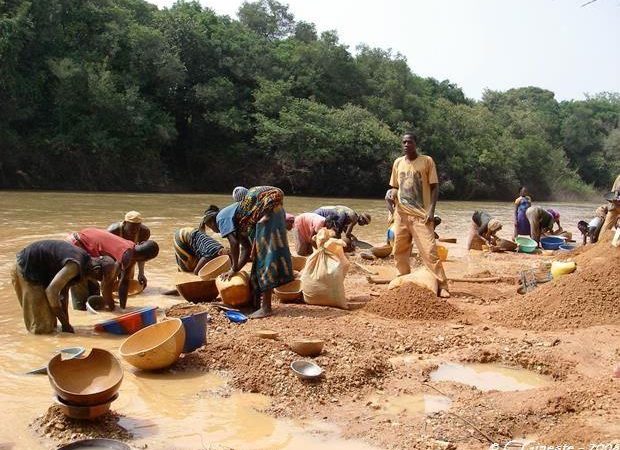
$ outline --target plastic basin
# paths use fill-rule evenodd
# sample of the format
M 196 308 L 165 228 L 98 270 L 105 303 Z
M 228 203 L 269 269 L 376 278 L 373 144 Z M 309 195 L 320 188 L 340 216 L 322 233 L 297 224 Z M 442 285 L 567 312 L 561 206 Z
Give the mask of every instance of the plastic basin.
M 555 250 L 559 249 L 560 245 L 564 244 L 565 243 L 565 239 L 560 237 L 554 236 L 545 236 L 547 237 L 542 237 L 540 241 L 541 243 L 542 248 L 546 250 Z
M 119 350 L 122 357 L 128 362 L 139 369 L 148 370 L 155 370 L 167 368 L 176 362 L 183 350 L 185 342 L 185 328 L 181 320 L 177 318 L 174 318 L 149 326 L 137 332 L 126 339 L 121 346 Z
M 125 335 L 126 334 L 132 334 L 140 330 L 157 322 L 157 306 L 148 306 L 106 321 L 95 324 L 95 331 L 103 331 L 115 334 Z
M 559 250 L 567 251 L 571 251 L 575 249 L 576 247 L 576 245 L 568 243 L 567 243 L 559 246 Z
M 213 259 L 205 264 L 201 269 L 197 275 L 204 280 L 212 280 L 216 279 L 220 275 L 231 269 L 231 264 L 230 259 L 228 255 L 222 255 Z
M 145 287 L 145 286 L 141 284 L 138 280 L 134 279 L 130 279 L 132 280 L 129 280 L 128 289 L 128 296 L 131 296 L 139 294 L 144 291 Z M 113 295 L 118 298 L 118 283 L 116 283 L 113 291 Z
M 520 246 L 518 248 L 519 252 L 527 253 L 531 253 L 535 251 L 538 246 L 535 240 L 528 237 L 523 236 L 519 236 L 515 238 L 515 242 Z
M 207 310 L 203 312 L 197 313 L 182 317 L 180 319 L 185 329 L 185 339 L 182 353 L 189 353 L 201 347 L 206 344 L 207 325 L 208 315 Z
M 61 354 L 56 355 L 49 361 L 47 369 L 49 382 L 58 396 L 66 403 L 77 406 L 88 406 L 99 405 L 111 399 L 117 393 L 123 378 L 123 370 L 118 360 L 109 352 L 103 349 L 93 348 L 89 355 L 83 358 L 63 359 Z

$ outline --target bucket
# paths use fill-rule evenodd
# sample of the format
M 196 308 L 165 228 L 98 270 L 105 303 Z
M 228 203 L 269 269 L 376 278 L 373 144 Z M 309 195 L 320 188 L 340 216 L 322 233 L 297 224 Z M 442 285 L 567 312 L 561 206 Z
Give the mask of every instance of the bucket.
M 440 261 L 446 261 L 448 257 L 448 248 L 444 246 L 441 245 L 437 245 L 437 251 L 438 257 Z
M 207 323 L 208 316 L 207 311 L 202 312 L 182 317 L 180 319 L 185 329 L 185 341 L 183 349 L 183 353 L 189 353 L 201 347 L 206 343 Z

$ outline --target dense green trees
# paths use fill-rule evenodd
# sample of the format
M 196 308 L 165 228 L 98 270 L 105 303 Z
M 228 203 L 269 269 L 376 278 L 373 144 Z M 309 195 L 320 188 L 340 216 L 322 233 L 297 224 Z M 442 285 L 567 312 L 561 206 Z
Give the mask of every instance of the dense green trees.
M 550 91 L 533 87 L 485 92 L 482 101 L 469 100 L 454 83 L 415 76 L 402 55 L 361 45 L 353 53 L 332 30 L 318 34 L 314 24 L 295 20 L 287 6 L 275 0 L 246 1 L 240 8 L 237 20 L 218 15 L 194 1 L 181 1 L 162 11 L 142 0 L 0 0 L 0 183 L 1 187 L 96 189 L 228 191 L 235 184 L 276 184 L 293 193 L 363 196 L 380 196 L 386 187 L 392 161 L 399 153 L 399 134 L 414 127 L 419 132 L 421 149 L 436 158 L 444 198 L 511 198 L 521 184 L 527 184 L 538 198 L 581 196 L 607 188 L 620 169 L 620 95 L 605 93 L 581 101 L 557 102 Z

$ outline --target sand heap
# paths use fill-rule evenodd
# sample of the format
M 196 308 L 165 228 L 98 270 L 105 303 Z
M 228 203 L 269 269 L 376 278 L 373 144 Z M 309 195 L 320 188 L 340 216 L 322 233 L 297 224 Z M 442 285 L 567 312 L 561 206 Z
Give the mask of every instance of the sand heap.
M 132 439 L 133 435 L 118 423 L 122 415 L 118 414 L 113 411 L 108 412 L 104 415 L 93 420 L 79 420 L 66 417 L 58 406 L 52 405 L 43 416 L 36 418 L 30 426 L 42 437 L 50 438 L 61 443 L 66 443 L 81 439 L 107 438 L 126 441 Z
M 512 327 L 543 330 L 587 327 L 597 325 L 620 323 L 620 277 L 618 269 L 620 262 L 620 248 L 614 248 L 606 241 L 593 245 L 573 258 L 577 265 L 577 270 L 572 274 L 566 275 L 541 286 L 523 296 L 516 295 L 493 317 L 499 322 Z
M 371 389 L 379 387 L 391 368 L 388 357 L 376 343 L 369 332 L 364 330 L 353 330 L 346 312 L 329 308 L 288 305 L 276 309 L 276 314 L 267 321 L 249 321 L 241 325 L 230 323 L 221 312 L 212 307 L 209 312 L 212 318 L 209 329 L 207 346 L 182 358 L 175 366 L 175 370 L 214 370 L 224 372 L 230 379 L 232 387 L 248 392 L 260 393 L 278 398 L 286 398 L 286 402 L 274 402 L 269 410 L 277 414 L 293 414 L 297 407 L 304 409 L 310 404 L 317 408 L 327 403 L 332 403 L 343 395 L 357 394 L 362 389 Z M 298 359 L 305 359 L 293 352 L 288 345 L 292 340 L 305 337 L 321 338 L 326 342 L 323 354 L 311 359 L 324 369 L 324 376 L 316 382 L 306 382 L 299 379 L 290 369 L 291 362 Z M 267 326 L 279 334 L 276 340 L 258 338 L 256 331 Z M 278 313 L 287 314 L 279 318 Z
M 208 306 L 186 302 L 174 305 L 167 309 L 165 312 L 166 317 L 173 318 L 179 318 L 184 317 L 189 315 L 201 313 L 209 310 Z
M 447 320 L 455 318 L 461 315 L 460 311 L 449 303 L 444 299 L 439 298 L 431 292 L 412 283 L 408 283 L 400 287 L 387 291 L 378 298 L 372 301 L 366 306 L 365 310 L 384 317 L 393 318 L 415 320 Z

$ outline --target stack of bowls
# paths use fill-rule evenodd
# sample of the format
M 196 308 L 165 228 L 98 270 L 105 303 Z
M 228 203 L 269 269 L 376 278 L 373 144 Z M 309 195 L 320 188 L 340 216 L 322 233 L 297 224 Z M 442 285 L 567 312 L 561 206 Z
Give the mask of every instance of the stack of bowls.
M 108 351 L 101 349 L 93 348 L 87 357 L 62 360 L 62 354 L 55 355 L 49 362 L 47 369 L 49 381 L 56 394 L 55 399 L 57 404 L 65 415 L 78 419 L 93 419 L 102 415 L 109 411 L 111 403 L 118 397 L 118 391 L 123 378 L 123 370 L 118 360 Z

